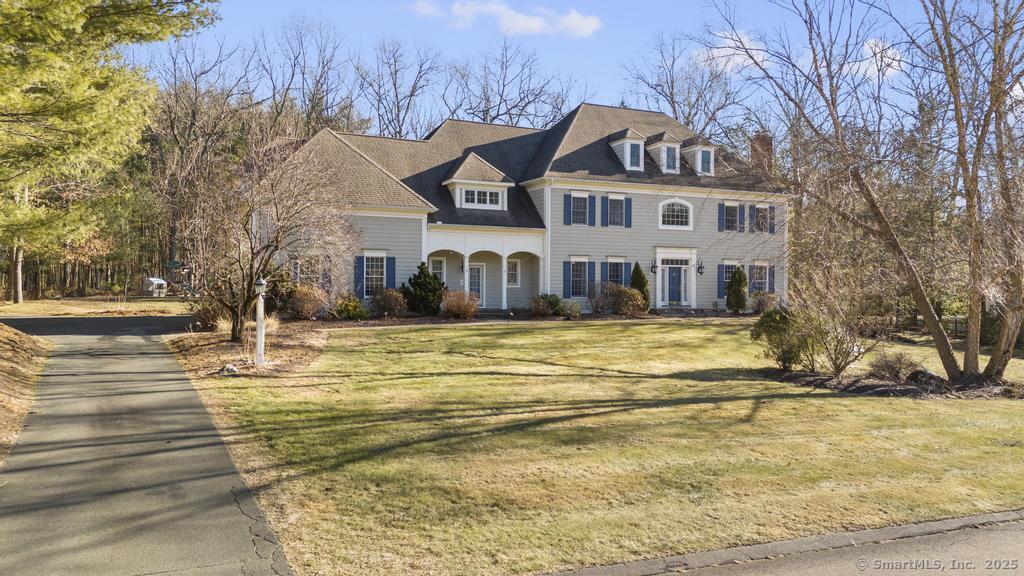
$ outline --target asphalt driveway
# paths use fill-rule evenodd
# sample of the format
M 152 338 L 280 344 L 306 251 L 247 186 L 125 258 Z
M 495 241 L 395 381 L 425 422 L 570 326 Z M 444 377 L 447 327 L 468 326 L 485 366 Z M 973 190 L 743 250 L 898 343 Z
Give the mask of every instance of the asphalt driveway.
M 233 464 L 226 447 L 199 398 L 175 358 L 161 341 L 160 334 L 182 329 L 184 319 L 159 317 L 111 318 L 68 318 L 0 318 L 19 330 L 50 338 L 57 345 L 40 381 L 35 409 L 26 419 L 24 431 L 0 471 L 0 574 L 5 576 L 186 574 L 193 575 L 258 575 L 291 574 L 278 543 Z

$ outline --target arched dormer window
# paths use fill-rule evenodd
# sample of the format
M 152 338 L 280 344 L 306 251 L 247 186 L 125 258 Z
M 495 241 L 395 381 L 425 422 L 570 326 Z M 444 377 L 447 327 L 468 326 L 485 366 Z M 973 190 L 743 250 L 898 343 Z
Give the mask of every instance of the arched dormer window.
M 662 201 L 659 205 L 659 228 L 664 229 L 693 230 L 693 209 L 691 204 L 683 200 L 676 198 Z

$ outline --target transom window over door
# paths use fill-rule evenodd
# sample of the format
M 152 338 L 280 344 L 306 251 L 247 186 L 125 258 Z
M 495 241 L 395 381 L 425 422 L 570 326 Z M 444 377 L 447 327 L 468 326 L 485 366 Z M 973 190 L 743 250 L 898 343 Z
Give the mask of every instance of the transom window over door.
M 364 259 L 364 293 L 366 297 L 371 297 L 385 288 L 385 256 L 366 256 Z
M 571 200 L 571 223 L 575 224 L 588 225 L 588 205 L 589 199 L 585 196 L 573 196 Z
M 585 261 L 571 261 L 571 268 L 570 296 L 574 298 L 581 297 L 587 297 L 587 271 L 588 263 Z
M 680 200 L 670 200 L 662 203 L 661 206 L 660 227 L 667 228 L 692 229 L 692 221 L 691 206 L 687 203 Z

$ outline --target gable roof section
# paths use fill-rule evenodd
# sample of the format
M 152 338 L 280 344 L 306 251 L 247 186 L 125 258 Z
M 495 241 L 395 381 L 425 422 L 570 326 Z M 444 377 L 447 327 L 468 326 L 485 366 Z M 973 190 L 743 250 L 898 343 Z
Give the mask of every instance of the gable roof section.
M 300 149 L 299 154 L 315 158 L 316 168 L 322 172 L 324 184 L 336 192 L 343 201 L 352 207 L 367 208 L 394 208 L 429 211 L 437 209 L 373 160 L 351 145 L 346 139 L 330 130 L 323 130 L 312 138 Z
M 628 128 L 623 129 L 608 136 L 608 142 L 614 142 L 624 139 L 633 139 L 644 140 L 645 136 L 633 129 L 634 128 Z
M 460 162 L 454 165 L 454 171 L 441 183 L 443 184 L 449 180 L 456 180 L 480 182 L 488 182 L 498 184 L 514 184 L 513 180 L 478 155 L 474 152 L 468 152 Z
M 670 144 L 681 144 L 682 140 L 671 133 L 666 131 L 664 131 L 650 137 L 645 141 L 648 146 L 661 143 Z

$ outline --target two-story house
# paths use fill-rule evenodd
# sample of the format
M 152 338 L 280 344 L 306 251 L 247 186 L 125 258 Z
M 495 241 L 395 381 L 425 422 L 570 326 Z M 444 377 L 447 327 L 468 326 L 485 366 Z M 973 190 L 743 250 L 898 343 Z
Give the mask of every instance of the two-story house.
M 650 279 L 652 307 L 724 308 L 725 282 L 736 265 L 748 270 L 751 289 L 785 294 L 788 196 L 772 186 L 763 169 L 771 162 L 771 138 L 758 137 L 754 162 L 737 157 L 723 148 L 697 138 L 694 132 L 663 113 L 584 103 L 546 131 L 448 119 L 421 141 L 323 131 L 306 144 L 332 166 L 323 177 L 351 209 L 351 220 L 362 236 L 347 288 L 368 299 L 377 290 L 402 284 L 422 261 L 452 289 L 478 293 L 483 309 L 523 308 L 538 293 L 553 293 L 585 302 L 589 290 L 605 282 L 629 283 L 633 266 L 641 266 Z

